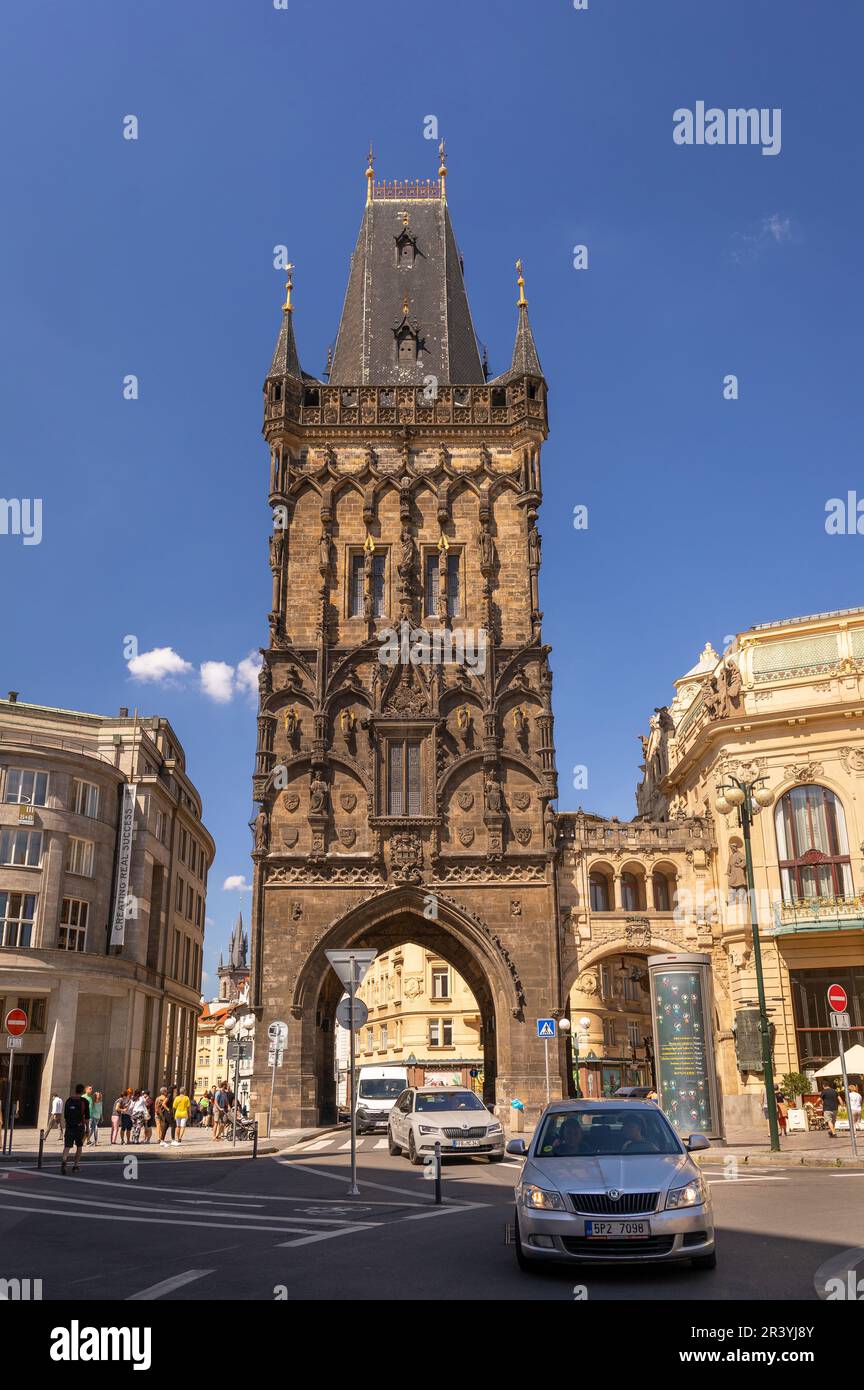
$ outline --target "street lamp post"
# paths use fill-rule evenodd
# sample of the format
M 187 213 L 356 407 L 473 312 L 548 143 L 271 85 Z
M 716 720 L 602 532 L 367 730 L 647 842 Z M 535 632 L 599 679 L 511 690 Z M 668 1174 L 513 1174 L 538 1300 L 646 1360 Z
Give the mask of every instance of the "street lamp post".
M 775 1097 L 770 1035 L 763 976 L 761 951 L 752 858 L 750 830 L 754 814 L 753 801 L 763 808 L 771 805 L 774 798 L 770 790 L 762 785 L 767 779 L 763 777 L 747 782 L 727 774 L 729 784 L 719 787 L 715 805 L 718 812 L 724 816 L 735 806 L 738 810 L 739 823 L 743 832 L 755 971 L 756 975 L 763 1071 L 771 1150 L 780 1151 L 779 1130 Z

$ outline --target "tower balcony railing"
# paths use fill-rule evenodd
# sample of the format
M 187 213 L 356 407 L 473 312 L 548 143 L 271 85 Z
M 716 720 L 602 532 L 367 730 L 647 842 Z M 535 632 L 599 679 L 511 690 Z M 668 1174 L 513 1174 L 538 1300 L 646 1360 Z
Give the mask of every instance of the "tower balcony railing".
M 512 425 L 532 422 L 545 429 L 546 417 L 545 387 L 529 379 L 520 378 L 508 385 L 442 385 L 433 390 L 426 386 L 401 385 L 379 386 L 334 386 L 306 384 L 301 392 L 282 391 L 278 400 L 267 398 L 265 414 L 267 424 L 289 419 L 304 426 L 447 425 Z
M 577 813 L 562 813 L 559 817 L 559 837 L 565 848 L 582 848 L 595 851 L 609 851 L 619 849 L 637 852 L 641 850 L 686 850 L 698 846 L 709 850 L 715 844 L 712 826 L 703 819 L 693 818 L 665 821 L 598 821 L 581 816 Z

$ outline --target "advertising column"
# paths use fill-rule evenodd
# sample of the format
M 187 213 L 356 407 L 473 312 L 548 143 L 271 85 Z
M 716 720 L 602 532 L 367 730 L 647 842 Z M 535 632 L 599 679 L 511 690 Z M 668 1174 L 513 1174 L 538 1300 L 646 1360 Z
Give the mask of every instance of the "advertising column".
M 648 957 L 657 1083 L 661 1107 L 679 1134 L 701 1133 L 711 1137 L 721 1137 L 721 1122 L 713 1043 L 713 1009 L 710 958 L 706 953 L 657 955 Z

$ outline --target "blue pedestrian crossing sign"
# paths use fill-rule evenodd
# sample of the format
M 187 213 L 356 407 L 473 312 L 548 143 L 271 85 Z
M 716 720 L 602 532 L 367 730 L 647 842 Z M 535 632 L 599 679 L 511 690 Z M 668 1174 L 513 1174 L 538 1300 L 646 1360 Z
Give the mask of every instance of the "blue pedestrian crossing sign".
M 553 1018 L 542 1018 L 537 1020 L 537 1037 L 543 1039 L 551 1039 L 556 1037 L 556 1020 Z

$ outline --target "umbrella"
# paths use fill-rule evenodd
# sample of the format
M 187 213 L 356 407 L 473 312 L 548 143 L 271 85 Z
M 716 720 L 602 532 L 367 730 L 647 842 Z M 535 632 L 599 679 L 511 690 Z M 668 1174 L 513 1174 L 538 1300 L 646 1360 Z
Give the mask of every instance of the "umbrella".
M 864 1046 L 857 1044 L 844 1051 L 847 1073 L 860 1074 L 864 1073 Z M 839 1056 L 815 1073 L 816 1077 L 839 1076 L 841 1072 L 841 1061 Z

